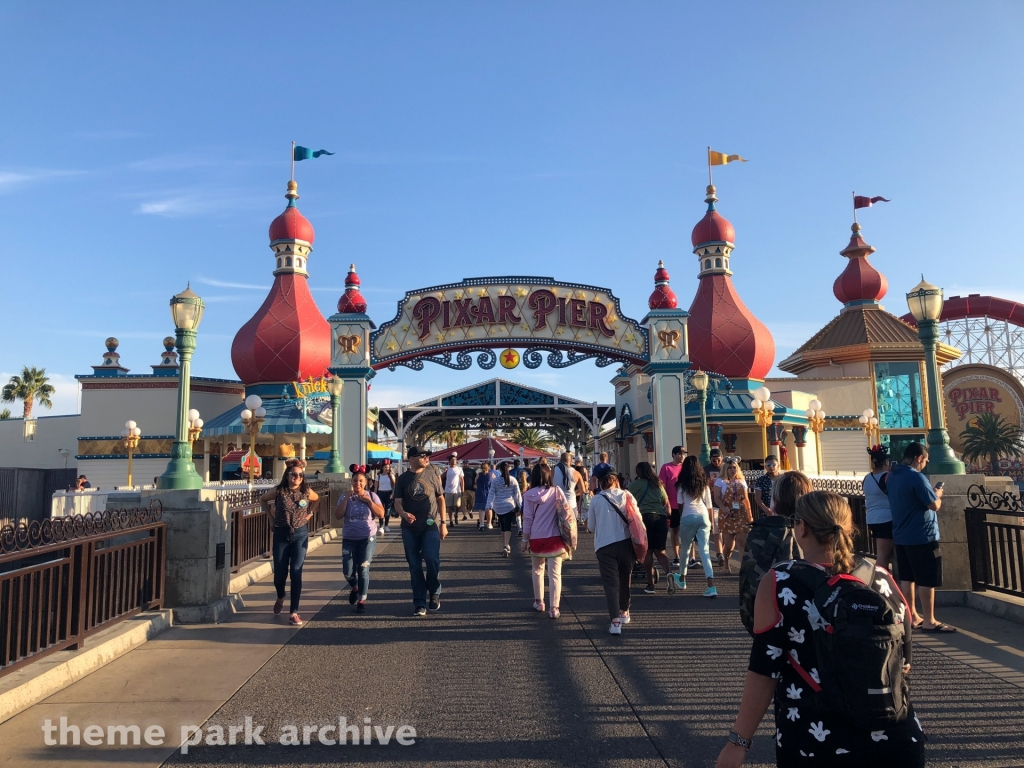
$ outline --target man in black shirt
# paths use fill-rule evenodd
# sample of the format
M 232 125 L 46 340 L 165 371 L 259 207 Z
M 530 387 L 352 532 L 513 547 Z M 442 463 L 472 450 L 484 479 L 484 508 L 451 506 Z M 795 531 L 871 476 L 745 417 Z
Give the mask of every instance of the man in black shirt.
M 404 548 L 410 571 L 414 605 L 414 617 L 426 616 L 427 608 L 434 612 L 440 608 L 441 585 L 439 580 L 440 560 L 440 543 L 447 535 L 447 516 L 443 488 L 438 472 L 429 466 L 430 452 L 418 446 L 412 446 L 408 452 L 410 468 L 398 478 L 393 496 L 395 509 L 401 519 L 401 530 Z M 426 574 L 423 569 L 425 562 Z

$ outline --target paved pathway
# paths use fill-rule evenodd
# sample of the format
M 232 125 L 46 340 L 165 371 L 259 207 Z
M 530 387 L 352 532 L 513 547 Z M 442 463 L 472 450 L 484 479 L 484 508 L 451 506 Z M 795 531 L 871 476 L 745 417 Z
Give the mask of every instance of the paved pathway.
M 609 636 L 589 535 L 578 558 L 564 567 L 563 617 L 557 622 L 531 610 L 531 588 L 525 557 L 500 558 L 498 534 L 459 526 L 444 545 L 442 610 L 423 619 L 412 618 L 407 573 L 398 535 L 385 537 L 375 561 L 367 614 L 355 615 L 336 576 L 340 545 L 328 544 L 309 557 L 307 579 L 313 585 L 302 630 L 275 626 L 268 614 L 273 589 L 264 581 L 245 591 L 247 611 L 219 628 L 177 628 L 0 727 L 0 744 L 16 745 L 5 765 L 159 765 L 170 751 L 76 750 L 42 747 L 37 722 L 68 708 L 70 701 L 107 701 L 117 697 L 117 685 L 140 686 L 139 677 L 151 676 L 150 688 L 170 685 L 167 707 L 199 724 L 243 725 L 247 716 L 263 728 L 266 746 L 198 746 L 170 756 L 166 765 L 226 766 L 363 764 L 375 766 L 474 765 L 712 766 L 737 708 L 750 643 L 736 616 L 736 577 L 721 577 L 719 599 L 705 600 L 693 589 L 674 598 L 636 592 L 632 622 L 621 637 Z M 970 631 L 950 638 L 924 637 L 916 650 L 913 699 L 930 738 L 929 766 L 1024 766 L 1024 632 L 1016 625 L 965 609 L 946 609 L 941 617 Z M 287 725 L 334 725 L 342 715 L 349 723 L 416 727 L 416 745 L 323 746 L 313 732 L 309 747 L 272 744 Z M 747 765 L 774 766 L 770 714 L 756 739 Z M 171 655 L 176 643 L 187 654 Z

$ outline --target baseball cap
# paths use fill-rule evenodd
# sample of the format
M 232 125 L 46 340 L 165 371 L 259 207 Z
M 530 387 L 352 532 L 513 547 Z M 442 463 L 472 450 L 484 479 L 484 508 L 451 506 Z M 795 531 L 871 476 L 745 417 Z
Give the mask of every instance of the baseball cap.
M 721 450 L 717 448 L 714 448 L 710 450 L 710 457 L 713 458 L 722 456 L 722 454 Z
M 600 480 L 609 475 L 617 474 L 616 469 L 610 464 L 603 464 L 595 474 L 595 477 Z
M 420 446 L 411 446 L 408 450 L 407 454 L 407 458 L 412 458 L 416 457 L 425 456 L 429 457 L 432 452 Z

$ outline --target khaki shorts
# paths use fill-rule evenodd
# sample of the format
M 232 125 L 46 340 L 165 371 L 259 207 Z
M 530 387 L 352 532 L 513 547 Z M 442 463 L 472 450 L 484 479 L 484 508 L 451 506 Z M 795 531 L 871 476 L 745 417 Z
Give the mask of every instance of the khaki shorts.
M 454 510 L 460 508 L 462 501 L 462 494 L 456 493 L 444 493 L 446 508 L 450 510 Z
M 475 491 L 468 490 L 463 493 L 463 509 L 470 511 L 473 510 L 475 503 Z

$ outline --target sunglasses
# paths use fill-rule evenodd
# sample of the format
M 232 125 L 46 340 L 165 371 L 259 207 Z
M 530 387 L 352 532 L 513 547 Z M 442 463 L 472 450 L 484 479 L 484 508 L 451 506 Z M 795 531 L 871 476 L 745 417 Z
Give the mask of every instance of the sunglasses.
M 288 475 L 292 477 L 300 478 L 304 477 L 304 473 L 294 472 L 289 472 Z

